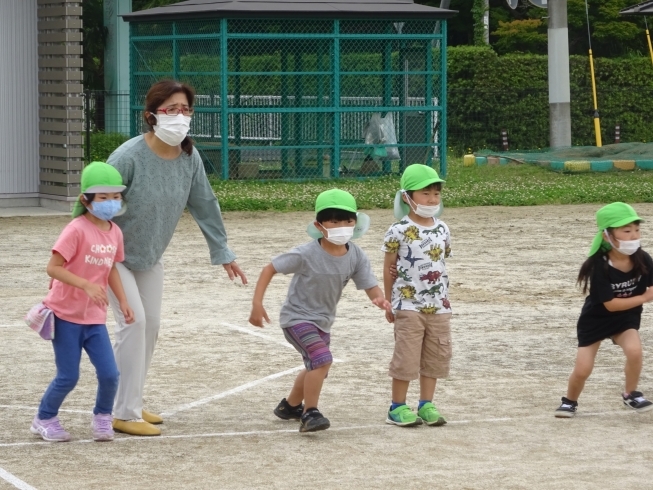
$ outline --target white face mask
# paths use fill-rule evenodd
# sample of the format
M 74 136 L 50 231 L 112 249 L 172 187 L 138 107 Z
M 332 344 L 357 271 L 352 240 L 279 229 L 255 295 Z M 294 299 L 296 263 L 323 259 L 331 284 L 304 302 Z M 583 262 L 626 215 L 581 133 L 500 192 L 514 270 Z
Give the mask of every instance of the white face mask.
M 171 146 L 178 146 L 188 134 L 190 125 L 191 117 L 180 114 L 173 116 L 165 114 L 154 114 L 158 124 L 153 127 L 155 135 L 163 142 Z
M 327 232 L 328 236 L 325 234 L 324 238 L 335 245 L 344 245 L 348 243 L 351 239 L 353 235 L 354 231 L 354 227 L 352 226 L 350 227 L 324 228 Z
M 440 209 L 440 204 L 433 206 L 429 206 L 420 204 L 416 204 L 410 197 L 406 192 L 406 198 L 416 206 L 415 208 L 411 207 L 416 214 L 421 217 L 426 218 L 431 218 L 437 215 Z
M 616 247 L 613 243 L 607 231 L 604 231 L 604 234 L 607 240 L 612 246 L 616 250 L 621 253 L 625 255 L 631 255 L 635 253 L 640 247 L 640 240 L 628 240 L 630 241 L 623 240 L 619 240 L 620 247 Z

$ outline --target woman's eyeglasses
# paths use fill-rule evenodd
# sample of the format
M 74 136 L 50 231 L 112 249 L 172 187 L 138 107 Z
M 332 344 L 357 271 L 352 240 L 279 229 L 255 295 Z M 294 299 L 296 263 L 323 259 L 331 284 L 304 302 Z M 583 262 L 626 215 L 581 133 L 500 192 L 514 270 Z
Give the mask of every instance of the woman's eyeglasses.
M 189 107 L 177 108 L 179 107 L 173 107 L 169 108 L 161 108 L 156 111 L 160 113 L 164 113 L 167 115 L 172 116 L 176 116 L 182 114 L 185 116 L 190 116 L 194 114 L 194 109 Z

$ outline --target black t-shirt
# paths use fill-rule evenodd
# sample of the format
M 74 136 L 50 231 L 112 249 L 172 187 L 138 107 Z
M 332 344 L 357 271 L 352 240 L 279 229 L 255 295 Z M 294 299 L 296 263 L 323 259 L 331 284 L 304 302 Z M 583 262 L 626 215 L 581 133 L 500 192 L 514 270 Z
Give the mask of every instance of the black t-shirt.
M 647 287 L 653 285 L 653 260 L 648 253 L 644 252 L 644 260 L 648 271 L 646 275 L 637 277 L 633 271 L 625 273 L 609 265 L 608 256 L 603 256 L 603 263 L 597 263 L 590 278 L 590 292 L 585 301 L 577 325 L 579 347 L 590 345 L 598 341 L 611 337 L 631 328 L 639 329 L 642 310 L 641 306 L 622 311 L 610 312 L 605 308 L 604 303 L 616 298 L 624 298 L 641 295 L 646 291 Z

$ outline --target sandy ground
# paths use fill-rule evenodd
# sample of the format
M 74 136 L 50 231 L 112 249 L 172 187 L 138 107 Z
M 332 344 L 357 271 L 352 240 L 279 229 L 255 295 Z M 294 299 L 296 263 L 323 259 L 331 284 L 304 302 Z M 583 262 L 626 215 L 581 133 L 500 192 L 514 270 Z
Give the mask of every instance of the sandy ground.
M 393 346 L 392 328 L 363 293 L 350 286 L 345 290 L 333 331 L 333 355 L 341 361 L 333 367 L 322 394 L 321 408 L 333 427 L 322 433 L 299 435 L 296 423 L 277 420 L 271 410 L 287 393 L 302 359 L 286 344 L 278 324 L 278 313 L 290 278 L 275 276 L 264 302 L 274 323 L 262 331 L 246 324 L 256 276 L 272 256 L 308 239 L 304 231 L 311 213 L 227 213 L 225 217 L 230 242 L 250 280 L 248 287 L 229 282 L 221 267 L 210 267 L 204 238 L 190 217 L 185 215 L 165 256 L 166 275 L 162 330 L 146 386 L 146 408 L 166 415 L 162 438 L 139 438 L 119 434 L 113 443 L 92 443 L 89 424 L 96 386 L 92 367 L 84 355 L 80 383 L 67 399 L 59 416 L 75 439 L 65 444 L 47 444 L 29 433 L 28 427 L 44 390 L 54 374 L 52 347 L 21 323 L 24 313 L 44 296 L 48 282 L 45 271 L 49 248 L 68 219 L 64 217 L 2 218 L 0 226 L 0 488 L 44 489 L 317 488 L 417 488 L 489 489 L 534 488 L 646 488 L 653 479 L 653 412 L 638 415 L 621 407 L 623 356 L 617 348 L 605 342 L 581 400 L 579 416 L 569 421 L 553 418 L 575 358 L 575 324 L 583 299 L 573 282 L 593 235 L 595 205 L 448 209 L 443 217 L 452 230 L 455 257 L 447 262 L 452 283 L 454 355 L 450 378 L 439 382 L 435 402 L 450 423 L 442 428 L 419 427 L 404 429 L 383 424 L 390 397 L 387 369 Z M 392 218 L 389 211 L 371 211 L 372 229 L 358 242 L 369 253 L 376 275 L 381 278 L 381 239 Z M 653 397 L 651 307 L 646 307 L 641 334 L 645 348 L 645 365 L 640 388 Z M 653 218 L 653 204 L 635 206 L 644 218 Z M 651 243 L 650 220 L 642 226 L 644 247 Z M 411 385 L 408 403 L 417 404 L 418 388 Z

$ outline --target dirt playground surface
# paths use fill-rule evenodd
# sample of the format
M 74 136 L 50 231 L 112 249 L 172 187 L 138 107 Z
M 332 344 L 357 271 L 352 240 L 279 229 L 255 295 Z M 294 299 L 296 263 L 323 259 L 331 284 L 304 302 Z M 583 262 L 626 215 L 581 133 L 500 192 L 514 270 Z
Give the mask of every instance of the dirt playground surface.
M 96 443 L 91 440 L 90 422 L 96 387 L 93 369 L 84 353 L 80 383 L 65 401 L 59 416 L 74 440 L 68 443 L 45 443 L 28 431 L 43 392 L 55 373 L 52 348 L 21 322 L 26 311 L 46 294 L 48 279 L 45 272 L 50 247 L 68 219 L 64 217 L 0 218 L 0 489 L 151 489 L 430 488 L 473 489 L 648 488 L 653 480 L 653 412 L 637 414 L 623 408 L 619 395 L 623 385 L 623 357 L 618 348 L 605 341 L 580 401 L 579 416 L 570 420 L 555 419 L 552 414 L 565 390 L 576 352 L 575 324 L 583 300 L 574 280 L 593 236 L 596 205 L 517 208 L 500 207 L 447 209 L 443 217 L 452 230 L 454 257 L 447 261 L 451 282 L 454 352 L 450 378 L 438 382 L 435 403 L 450 422 L 444 427 L 397 428 L 384 423 L 390 399 L 390 380 L 386 372 L 393 348 L 392 326 L 353 284 L 345 289 L 333 330 L 332 351 L 337 359 L 324 386 L 320 407 L 333 425 L 328 431 L 306 435 L 297 433 L 297 423 L 277 420 L 271 409 L 287 394 L 302 358 L 284 341 L 277 316 L 290 278 L 277 274 L 264 300 L 273 323 L 261 331 L 247 324 L 255 280 L 269 258 L 309 239 L 304 232 L 312 213 L 225 213 L 229 241 L 249 279 L 249 286 L 230 283 L 221 267 L 211 267 L 204 238 L 191 217 L 185 215 L 164 258 L 166 270 L 162 328 L 146 386 L 145 407 L 164 414 L 163 437 L 147 438 L 118 435 L 113 443 Z M 392 219 L 390 211 L 371 211 L 372 228 L 358 243 L 367 251 L 377 277 L 381 278 L 383 236 Z M 653 398 L 653 306 L 645 306 L 641 333 L 646 353 L 640 389 Z M 653 251 L 653 204 L 634 206 L 646 221 L 642 226 L 644 248 Z M 417 384 L 409 391 L 409 405 L 417 405 Z M 113 319 L 109 312 L 108 325 L 112 333 Z

